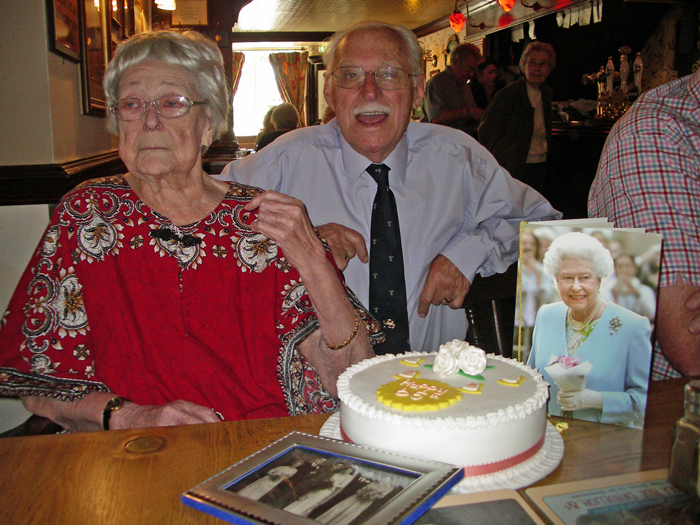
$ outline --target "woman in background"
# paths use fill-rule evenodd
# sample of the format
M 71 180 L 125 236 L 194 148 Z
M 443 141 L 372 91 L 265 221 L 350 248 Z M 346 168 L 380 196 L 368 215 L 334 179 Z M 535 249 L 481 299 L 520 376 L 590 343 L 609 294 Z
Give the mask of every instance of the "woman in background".
M 525 77 L 505 87 L 496 93 L 482 117 L 478 130 L 479 141 L 489 150 L 503 167 L 514 177 L 529 185 L 546 197 L 547 169 L 547 158 L 552 126 L 552 90 L 544 82 L 555 66 L 556 56 L 553 48 L 550 44 L 534 41 L 526 47 L 520 59 L 519 65 Z

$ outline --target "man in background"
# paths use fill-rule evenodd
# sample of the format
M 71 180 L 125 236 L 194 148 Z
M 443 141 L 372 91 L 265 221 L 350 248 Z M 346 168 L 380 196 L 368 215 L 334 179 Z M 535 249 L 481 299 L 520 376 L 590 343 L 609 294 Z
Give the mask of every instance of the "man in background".
M 655 333 L 656 343 L 652 368 L 652 379 L 700 375 L 700 69 L 693 74 L 663 85 L 643 94 L 611 130 L 602 154 L 595 179 L 589 192 L 588 209 L 590 217 L 606 217 L 620 228 L 644 228 L 648 232 L 661 233 L 664 240 L 660 273 L 659 292 Z
M 463 43 L 454 48 L 450 55 L 450 65 L 429 80 L 427 84 L 423 108 L 425 117 L 430 123 L 445 125 L 458 129 L 476 137 L 476 129 L 485 110 L 478 108 L 471 91 L 468 82 L 474 75 L 482 59 L 481 53 L 478 47 L 469 43 Z

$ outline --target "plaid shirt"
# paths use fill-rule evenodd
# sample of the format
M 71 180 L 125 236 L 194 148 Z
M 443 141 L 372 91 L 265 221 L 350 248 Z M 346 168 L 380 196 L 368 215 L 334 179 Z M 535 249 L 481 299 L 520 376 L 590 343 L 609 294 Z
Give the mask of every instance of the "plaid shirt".
M 616 227 L 643 228 L 650 232 L 662 233 L 664 239 L 663 256 L 659 286 L 668 286 L 675 283 L 677 276 L 685 283 L 700 287 L 700 69 L 693 74 L 663 85 L 645 93 L 613 127 L 603 150 L 595 179 L 589 192 L 588 209 L 589 217 L 606 217 L 614 222 Z M 661 355 L 657 343 L 652 370 L 652 380 L 680 376 Z

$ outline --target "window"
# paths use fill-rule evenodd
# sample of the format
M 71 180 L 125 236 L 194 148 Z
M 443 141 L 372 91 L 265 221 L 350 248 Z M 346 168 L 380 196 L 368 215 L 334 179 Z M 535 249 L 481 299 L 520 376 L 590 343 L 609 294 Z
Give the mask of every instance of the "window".
M 233 101 L 233 109 L 234 131 L 237 137 L 246 136 L 256 136 L 261 130 L 264 116 L 271 107 L 281 104 L 283 101 L 279 93 L 273 70 L 268 57 L 272 51 L 244 51 L 245 59 L 238 88 Z

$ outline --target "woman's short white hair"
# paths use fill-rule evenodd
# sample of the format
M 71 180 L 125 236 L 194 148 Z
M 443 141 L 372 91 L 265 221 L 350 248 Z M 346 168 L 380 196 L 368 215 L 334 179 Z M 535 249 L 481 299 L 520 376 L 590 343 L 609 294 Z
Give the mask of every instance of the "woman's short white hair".
M 602 280 L 610 276 L 614 269 L 614 263 L 610 252 L 595 238 L 580 232 L 571 232 L 555 238 L 544 256 L 543 265 L 546 274 L 556 280 L 560 272 L 562 262 L 567 259 L 582 259 L 591 263 L 598 278 Z
M 422 75 L 424 72 L 423 51 L 414 32 L 403 26 L 377 21 L 363 21 L 345 30 L 337 32 L 333 35 L 327 44 L 323 56 L 323 60 L 326 67 L 327 74 L 331 74 L 336 69 L 337 57 L 337 48 L 341 41 L 349 34 L 358 31 L 373 30 L 388 31 L 392 33 L 403 42 L 406 52 L 406 57 L 409 67 L 408 73 L 414 75 Z M 412 77 L 415 86 L 418 78 L 418 76 Z
M 223 57 L 216 43 L 195 31 L 148 31 L 139 33 L 118 46 L 114 56 L 107 68 L 103 83 L 108 109 L 118 101 L 119 84 L 123 75 L 132 67 L 148 59 L 155 59 L 184 69 L 189 76 L 199 101 L 204 101 L 208 103 L 210 121 L 215 129 L 214 140 L 227 130 L 228 102 L 228 90 L 225 77 Z M 107 111 L 107 125 L 109 130 L 116 134 L 118 130 L 116 117 L 112 112 Z

